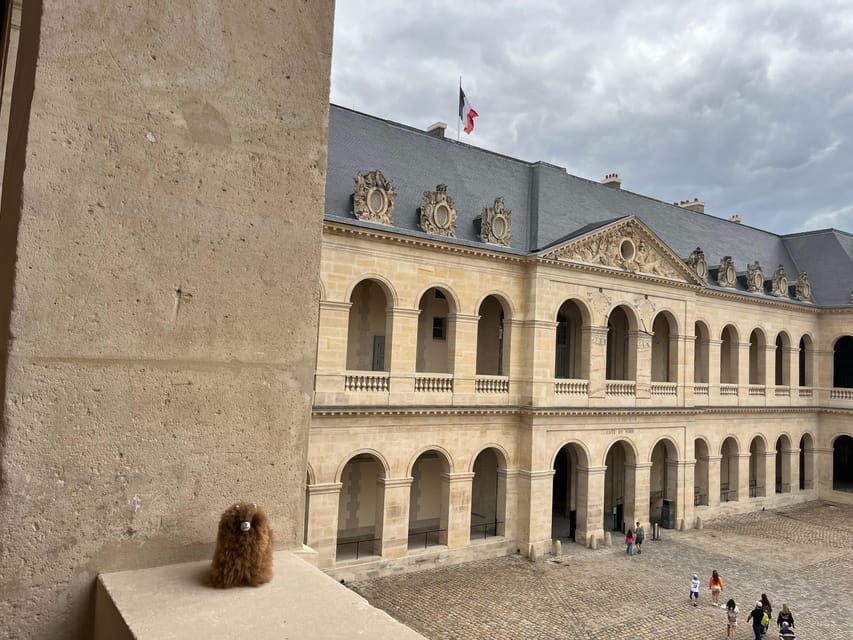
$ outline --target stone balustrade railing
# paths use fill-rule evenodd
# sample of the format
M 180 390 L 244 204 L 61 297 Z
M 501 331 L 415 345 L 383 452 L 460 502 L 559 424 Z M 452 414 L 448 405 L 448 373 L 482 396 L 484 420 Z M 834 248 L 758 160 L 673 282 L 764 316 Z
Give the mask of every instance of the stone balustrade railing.
M 432 373 L 428 374 L 416 374 L 415 379 L 415 392 L 430 392 L 449 393 L 453 391 L 453 374 L 445 374 Z
M 606 381 L 606 394 L 609 396 L 632 397 L 636 395 L 636 381 Z
M 677 383 L 671 382 L 652 382 L 650 388 L 651 396 L 670 396 L 675 397 L 677 394 Z
M 562 396 L 584 396 L 588 395 L 589 382 L 587 380 L 575 379 L 556 379 L 554 388 L 555 390 L 555 395 Z
M 496 394 L 509 394 L 509 380 L 508 376 L 477 375 L 475 381 L 475 390 L 477 393 Z
M 720 396 L 738 396 L 738 384 L 722 383 L 720 385 Z
M 388 392 L 390 387 L 389 382 L 389 374 L 382 372 L 361 373 L 353 372 L 347 372 L 344 376 L 344 389 L 348 392 Z

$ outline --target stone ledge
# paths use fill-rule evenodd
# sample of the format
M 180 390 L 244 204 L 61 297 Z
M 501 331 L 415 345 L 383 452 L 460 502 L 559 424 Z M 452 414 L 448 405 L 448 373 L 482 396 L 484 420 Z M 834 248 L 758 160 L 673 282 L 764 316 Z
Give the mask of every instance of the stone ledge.
M 422 636 L 367 603 L 364 599 L 291 552 L 281 551 L 275 553 L 275 576 L 269 584 L 256 588 L 213 589 L 204 584 L 210 561 L 186 563 L 141 570 L 101 574 L 97 582 L 94 640 L 154 639 L 161 640 L 195 638 L 213 640 L 238 636 L 260 640 L 334 640 L 365 636 L 375 640 L 425 640 Z

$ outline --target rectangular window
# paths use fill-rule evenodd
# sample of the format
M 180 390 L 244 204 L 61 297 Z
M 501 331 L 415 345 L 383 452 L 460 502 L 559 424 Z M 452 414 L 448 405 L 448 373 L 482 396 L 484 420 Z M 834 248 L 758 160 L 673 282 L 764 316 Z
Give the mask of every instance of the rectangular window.
M 433 317 L 433 339 L 442 340 L 446 339 L 446 318 L 440 317 Z

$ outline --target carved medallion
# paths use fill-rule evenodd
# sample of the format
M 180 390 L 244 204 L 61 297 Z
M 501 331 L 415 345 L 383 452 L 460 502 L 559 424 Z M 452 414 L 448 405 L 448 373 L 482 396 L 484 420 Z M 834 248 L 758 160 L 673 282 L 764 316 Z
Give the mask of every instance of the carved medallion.
M 497 197 L 494 202 L 494 207 L 483 207 L 481 222 L 481 241 L 504 246 L 510 246 L 511 238 L 511 218 L 512 212 L 505 209 L 504 197 Z
M 806 272 L 801 272 L 798 277 L 795 289 L 797 298 L 802 301 L 811 302 L 813 301 L 810 282 Z
M 756 261 L 751 265 L 747 265 L 747 287 L 750 292 L 757 293 L 764 293 L 764 275 L 763 270 L 758 261 Z
M 457 214 L 452 200 L 447 194 L 447 185 L 439 184 L 434 192 L 424 192 L 420 208 L 420 227 L 424 232 L 451 237 L 455 237 Z
M 774 273 L 773 278 L 773 284 L 772 295 L 782 297 L 789 297 L 788 285 L 788 281 L 784 271 L 784 267 L 780 264 Z
M 698 246 L 691 254 L 688 259 L 688 264 L 694 271 L 701 280 L 707 282 L 707 275 L 708 271 L 707 264 L 704 253 Z
M 355 178 L 355 188 L 353 196 L 353 213 L 357 219 L 389 225 L 393 224 L 393 215 L 396 193 L 392 182 L 386 179 L 379 170 L 373 170 L 365 174 L 359 172 Z
M 731 256 L 725 256 L 721 260 L 717 276 L 718 284 L 723 287 L 734 288 L 735 286 L 737 274 Z

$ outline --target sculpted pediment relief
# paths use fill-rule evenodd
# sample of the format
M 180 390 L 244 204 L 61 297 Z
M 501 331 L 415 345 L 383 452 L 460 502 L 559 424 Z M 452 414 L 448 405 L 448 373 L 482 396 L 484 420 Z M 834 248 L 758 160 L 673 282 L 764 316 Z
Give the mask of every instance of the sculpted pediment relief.
M 652 231 L 636 218 L 630 218 L 569 241 L 544 253 L 542 256 L 568 262 L 598 266 L 629 273 L 645 274 L 692 284 L 703 284 L 703 280 L 655 235 Z

